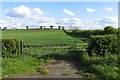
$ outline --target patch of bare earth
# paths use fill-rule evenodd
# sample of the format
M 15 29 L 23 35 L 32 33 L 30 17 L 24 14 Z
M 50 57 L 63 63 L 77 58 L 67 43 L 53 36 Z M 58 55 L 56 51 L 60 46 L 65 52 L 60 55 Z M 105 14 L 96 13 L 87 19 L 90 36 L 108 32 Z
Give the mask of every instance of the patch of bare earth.
M 83 76 L 79 74 L 78 70 L 76 65 L 78 64 L 76 62 L 68 61 L 61 60 L 57 60 L 55 61 L 54 61 L 48 64 L 44 65 L 46 67 L 50 70 L 49 71 L 47 75 L 43 75 L 43 74 L 37 72 L 33 74 L 26 75 L 22 75 L 17 78 L 82 78 Z

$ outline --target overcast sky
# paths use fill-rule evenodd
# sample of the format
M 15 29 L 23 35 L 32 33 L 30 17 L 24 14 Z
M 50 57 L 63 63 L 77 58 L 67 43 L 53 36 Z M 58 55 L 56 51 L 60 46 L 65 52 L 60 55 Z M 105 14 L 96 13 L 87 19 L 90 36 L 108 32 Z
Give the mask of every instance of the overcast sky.
M 0 14 L 1 16 L 2 14 L 2 19 L 0 19 L 0 26 L 3 27 L 10 27 L 25 28 L 25 26 L 32 26 L 34 27 L 42 25 L 48 26 L 51 25 L 60 25 L 65 26 L 69 28 L 77 27 L 80 29 L 102 29 L 106 26 L 112 26 L 116 28 L 118 27 L 118 2 L 2 2 L 2 11 Z M 94 1 L 96 0 L 92 0 Z

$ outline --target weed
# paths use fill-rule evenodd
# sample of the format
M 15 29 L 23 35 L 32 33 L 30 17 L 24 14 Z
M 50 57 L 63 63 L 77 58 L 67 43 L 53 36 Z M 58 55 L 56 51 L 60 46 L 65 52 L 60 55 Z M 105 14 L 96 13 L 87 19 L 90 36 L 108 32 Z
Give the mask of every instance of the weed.
M 44 75 L 48 75 L 49 70 L 48 69 L 47 67 L 40 67 L 37 69 L 37 73 L 38 72 Z

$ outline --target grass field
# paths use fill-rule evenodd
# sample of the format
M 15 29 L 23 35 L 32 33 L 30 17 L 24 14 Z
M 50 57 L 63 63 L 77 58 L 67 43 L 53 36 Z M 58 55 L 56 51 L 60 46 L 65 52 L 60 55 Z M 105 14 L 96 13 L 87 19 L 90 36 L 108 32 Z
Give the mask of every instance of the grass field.
M 76 42 L 76 39 L 69 36 L 65 34 L 63 30 L 5 30 L 7 31 L 2 31 L 2 38 L 17 38 L 20 42 L 21 40 L 26 44 L 35 44 L 33 45 L 38 44 L 36 45 L 45 44 L 49 44 L 47 43 L 51 44 L 49 43 L 54 44 L 64 43 L 62 44 L 67 43 L 65 44 L 69 43 L 69 44 L 74 42 L 74 39 Z
M 32 38 L 34 39 L 37 38 L 72 38 L 68 36 L 63 32 L 65 31 L 62 30 L 4 30 L 6 31 L 2 31 L 2 37 L 5 38 L 16 38 L 20 40 Z
M 11 78 L 16 76 L 19 75 L 24 74 L 35 73 L 37 71 L 38 67 L 42 65 L 43 64 L 51 62 L 51 60 L 49 59 L 43 60 L 45 59 L 39 59 L 35 57 L 33 57 L 29 55 L 24 55 L 26 56 L 20 55 L 18 56 L 20 57 L 12 58 L 3 58 L 2 61 L 3 61 L 2 64 L 3 68 L 2 66 L 2 73 L 3 75 L 1 76 L 5 78 L 10 77 L 8 78 L 12 77 Z
M 74 38 L 71 37 L 65 34 L 63 30 L 5 30 L 7 31 L 2 31 L 2 38 L 15 38 L 20 41 L 22 40 L 25 45 L 32 45 L 29 47 L 25 47 L 23 50 L 23 54 L 29 54 L 34 55 L 35 53 L 37 57 L 41 55 L 41 54 L 44 55 L 49 54 L 53 54 L 53 53 L 61 55 L 64 54 L 64 55 L 69 53 L 70 50 L 74 50 L 74 47 L 76 43 L 82 43 L 82 45 L 78 45 L 79 48 L 83 48 L 81 47 L 84 43 L 84 41 Z M 35 65 L 38 65 L 38 63 L 41 64 L 45 64 L 43 63 L 34 57 L 35 58 L 28 56 L 24 55 L 24 58 L 19 57 L 14 59 L 10 58 L 4 58 L 3 61 L 3 77 L 12 76 L 16 75 L 14 74 L 19 74 L 23 72 L 27 72 L 31 69 L 36 69 Z M 33 45 L 38 45 L 42 47 L 33 47 Z M 34 60 L 36 60 L 36 63 L 34 63 Z M 84 44 L 87 45 L 87 44 L 88 43 Z M 5 64 L 8 63 L 10 64 Z M 65 48 L 66 47 L 68 48 Z M 31 59 L 28 59 L 29 58 Z M 29 67 L 30 66 L 32 67 Z
M 23 54 L 26 53 L 30 54 L 30 55 L 24 55 L 24 57 L 13 58 L 5 58 L 1 61 L 3 61 L 3 77 L 13 76 L 17 74 L 25 73 L 31 71 L 31 69 L 33 69 L 33 73 L 37 68 L 39 68 L 35 65 L 44 64 L 47 62 L 43 59 L 37 58 L 40 54 L 53 54 L 53 53 L 61 55 L 64 54 L 64 55 L 66 54 L 67 56 L 72 54 L 79 53 L 76 57 L 73 56 L 73 58 L 79 60 L 80 68 L 80 73 L 87 75 L 85 76 L 87 77 L 104 79 L 107 80 L 113 78 L 116 80 L 118 79 L 118 73 L 120 72 L 118 68 L 119 67 L 118 62 L 118 55 L 113 55 L 109 54 L 109 55 L 103 57 L 99 56 L 93 56 L 91 57 L 87 55 L 86 56 L 87 52 L 85 49 L 86 49 L 88 44 L 84 38 L 84 40 L 80 38 L 79 39 L 71 37 L 65 34 L 64 31 L 60 30 L 7 30 L 2 32 L 2 38 L 15 38 L 20 41 L 22 40 L 25 45 L 29 45 L 31 47 L 28 47 L 24 48 Z M 33 45 L 38 45 L 38 47 L 33 47 Z M 34 53 L 35 55 L 34 57 L 30 56 L 31 55 L 33 55 Z M 42 71 L 41 68 L 40 71 Z M 82 52 L 80 51 L 84 51 Z M 79 54 L 81 53 L 83 54 Z M 62 56 L 61 58 L 63 58 Z M 49 60 L 48 61 L 49 63 Z

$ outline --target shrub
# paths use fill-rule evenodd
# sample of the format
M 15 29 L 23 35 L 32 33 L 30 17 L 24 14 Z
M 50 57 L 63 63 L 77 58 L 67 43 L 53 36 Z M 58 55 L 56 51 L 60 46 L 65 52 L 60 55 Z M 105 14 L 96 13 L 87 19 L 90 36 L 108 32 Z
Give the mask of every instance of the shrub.
M 117 33 L 117 29 L 116 29 L 111 26 L 106 26 L 104 29 L 104 34 L 116 34 Z
M 89 46 L 88 51 L 89 55 L 93 55 L 94 54 L 98 55 L 103 56 L 108 53 L 113 54 L 118 54 L 120 52 L 119 50 L 119 46 L 118 42 L 119 44 L 118 36 L 116 35 L 99 35 L 95 36 L 91 36 L 91 44 Z
M 19 53 L 19 44 L 17 40 L 15 39 L 2 39 L 2 55 L 3 57 L 7 57 L 9 55 L 10 57 L 10 55 Z

